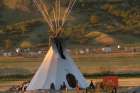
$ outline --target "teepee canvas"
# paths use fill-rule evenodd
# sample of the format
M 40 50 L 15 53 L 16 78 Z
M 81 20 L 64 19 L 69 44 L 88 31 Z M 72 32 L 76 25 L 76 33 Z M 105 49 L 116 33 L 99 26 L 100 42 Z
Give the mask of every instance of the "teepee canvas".
M 52 45 L 49 50 L 43 62 L 35 75 L 32 80 L 28 88 L 26 89 L 28 90 L 45 89 L 49 89 L 51 88 L 51 84 L 53 83 L 55 87 L 55 89 L 59 90 L 62 84 L 63 86 L 63 83 L 65 83 L 67 88 L 70 89 L 75 88 L 77 83 L 78 83 L 78 85 L 82 88 L 86 88 L 87 86 L 87 84 L 83 76 L 80 72 L 78 68 L 76 66 L 71 58 L 68 54 L 64 48 L 63 54 L 63 58 L 59 51 L 57 47 L 56 48 L 56 44 L 52 44 Z
M 45 21 L 47 22 L 51 32 L 51 46 L 43 62 L 37 71 L 30 83 L 28 87 L 27 86 L 27 91 L 31 90 L 46 89 L 51 89 L 52 87 L 56 89 L 57 90 L 59 90 L 64 83 L 68 89 L 72 89 L 76 87 L 76 85 L 78 85 L 82 88 L 86 88 L 88 85 L 85 79 L 79 70 L 74 63 L 72 59 L 63 46 L 63 38 L 61 34 L 62 34 L 63 30 L 62 30 L 67 17 L 69 14 L 76 0 L 55 0 L 53 5 L 55 6 L 53 8 L 52 6 L 53 16 L 50 16 L 49 13 L 49 8 L 41 1 L 43 0 L 34 0 L 35 3 L 38 8 L 41 12 L 44 17 Z M 61 12 L 61 8 L 60 8 L 62 1 L 67 1 L 66 5 L 65 6 L 67 5 L 69 7 L 66 7 L 65 11 Z

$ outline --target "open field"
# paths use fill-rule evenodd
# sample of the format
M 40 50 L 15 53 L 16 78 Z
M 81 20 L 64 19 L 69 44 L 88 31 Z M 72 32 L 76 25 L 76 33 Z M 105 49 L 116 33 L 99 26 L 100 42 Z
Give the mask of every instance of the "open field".
M 73 56 L 74 59 L 76 64 L 80 69 L 82 73 L 86 74 L 101 73 L 107 72 L 120 73 L 140 73 L 140 56 L 139 54 L 135 55 L 132 54 L 128 55 L 118 55 L 104 54 L 103 55 L 97 54 L 98 55 L 83 56 L 85 55 L 77 56 Z M 37 58 L 33 58 L 15 57 L 0 57 L 0 77 L 4 76 L 17 75 L 25 75 L 25 76 L 29 74 L 29 75 L 34 73 L 37 69 L 41 63 L 44 57 Z M 23 81 L 24 81 L 31 78 L 30 77 L 24 78 L 18 77 L 18 76 L 15 78 L 5 78 L 0 80 L 0 90 L 4 90 L 10 87 L 10 86 L 19 84 Z M 132 86 L 140 86 L 140 77 L 131 77 L 131 79 L 128 75 L 128 77 L 121 77 L 119 80 L 119 82 L 120 86 L 124 87 L 125 86 L 129 87 Z M 102 79 L 95 78 L 93 77 L 89 79 L 93 79 L 96 82 L 100 81 Z
M 99 54 L 99 57 L 98 55 L 94 56 L 95 55 L 89 56 L 75 56 L 73 57 L 76 64 L 80 69 L 83 73 L 88 73 L 88 74 L 92 73 L 105 72 L 111 71 L 112 72 L 140 72 L 140 54 L 136 55 L 134 55 L 132 54 L 127 56 L 123 55 L 111 56 L 113 55 L 104 54 L 104 56 Z M 44 57 L 38 58 L 32 58 L 16 57 L 0 57 L 0 70 L 5 69 L 15 69 L 19 71 L 27 72 L 31 73 L 35 72 L 40 65 Z M 0 74 L 1 76 L 1 71 Z

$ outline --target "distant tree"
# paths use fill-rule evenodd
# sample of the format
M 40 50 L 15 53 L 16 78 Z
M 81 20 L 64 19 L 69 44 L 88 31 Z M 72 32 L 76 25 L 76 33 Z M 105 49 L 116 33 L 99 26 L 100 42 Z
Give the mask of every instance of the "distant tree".
M 111 12 L 113 8 L 114 7 L 110 4 L 106 4 L 103 6 L 103 10 L 108 11 L 106 12 Z
M 5 40 L 5 49 L 7 49 L 7 50 L 11 48 L 12 48 L 12 41 L 10 39 L 6 39 L 8 40 Z
M 85 29 L 85 25 L 77 25 L 74 27 L 70 27 L 66 28 L 66 32 L 65 30 L 64 33 L 63 37 L 68 38 L 71 42 L 76 43 L 84 43 L 85 42 L 85 38 L 84 37 L 86 33 L 87 33 Z
M 120 14 L 120 16 L 124 18 L 128 18 L 129 16 L 129 12 L 127 11 L 121 11 Z
M 93 15 L 90 17 L 90 22 L 94 25 L 98 24 L 99 20 L 99 16 Z
M 7 25 L 5 29 L 6 32 L 12 32 L 13 28 L 11 25 Z
M 3 4 L 3 0 L 1 0 L 0 7 L 0 12 L 1 10 L 0 15 L 0 25 L 2 25 L 2 20 L 1 17 L 2 19 L 2 15 L 3 7 L 4 7 Z
M 27 31 L 27 28 L 24 26 L 20 26 L 20 29 L 23 34 Z
M 111 32 L 115 31 L 114 28 L 114 26 L 112 25 L 107 25 L 107 29 L 108 31 L 106 32 Z
M 21 41 L 20 47 L 24 49 L 31 48 L 32 46 L 31 42 L 27 41 L 23 41 L 22 43 Z
M 17 0 L 4 0 L 5 7 L 6 6 L 7 6 L 12 9 L 15 9 L 16 8 Z

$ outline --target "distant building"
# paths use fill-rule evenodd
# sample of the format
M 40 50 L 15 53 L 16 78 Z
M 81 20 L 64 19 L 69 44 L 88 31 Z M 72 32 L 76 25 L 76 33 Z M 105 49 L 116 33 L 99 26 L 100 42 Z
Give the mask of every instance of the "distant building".
M 113 52 L 112 51 L 112 48 L 110 47 L 104 47 L 103 49 L 102 47 L 102 52 L 109 53 Z

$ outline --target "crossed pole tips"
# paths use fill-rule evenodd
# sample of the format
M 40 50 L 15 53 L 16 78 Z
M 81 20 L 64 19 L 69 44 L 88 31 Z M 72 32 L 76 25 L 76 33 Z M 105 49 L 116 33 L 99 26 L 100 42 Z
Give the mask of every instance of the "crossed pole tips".
M 42 0 L 33 0 L 33 1 L 35 5 L 38 9 L 39 11 L 42 15 L 47 24 L 48 24 L 50 31 L 51 32 L 56 36 L 63 32 L 64 31 L 63 28 L 67 18 L 70 14 L 74 5 L 75 5 L 76 1 L 77 0 L 70 0 L 64 1 L 68 4 L 66 4 L 64 10 L 62 10 L 62 0 L 53 0 L 51 5 L 50 6 L 48 1 L 50 0 L 46 0 L 47 3 L 46 3 Z M 49 12 L 51 11 L 52 13 Z

